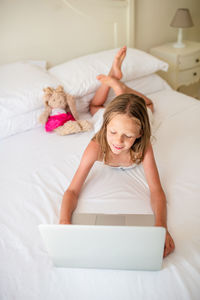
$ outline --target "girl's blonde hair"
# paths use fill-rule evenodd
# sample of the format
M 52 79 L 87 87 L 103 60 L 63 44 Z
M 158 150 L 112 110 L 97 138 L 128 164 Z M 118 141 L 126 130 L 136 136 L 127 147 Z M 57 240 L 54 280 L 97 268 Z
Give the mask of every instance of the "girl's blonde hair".
M 110 150 L 107 140 L 106 136 L 107 132 L 107 125 L 116 114 L 125 114 L 134 119 L 137 127 L 138 125 L 140 128 L 140 132 L 141 136 L 136 139 L 130 150 L 131 158 L 133 162 L 138 164 L 142 161 L 149 142 L 150 141 L 151 131 L 147 110 L 145 102 L 143 98 L 133 94 L 122 94 L 113 99 L 107 106 L 104 113 L 103 119 L 103 123 L 101 128 L 96 134 L 93 139 L 97 141 L 100 145 L 101 153 L 104 157 L 105 162 L 108 162 L 108 154 Z

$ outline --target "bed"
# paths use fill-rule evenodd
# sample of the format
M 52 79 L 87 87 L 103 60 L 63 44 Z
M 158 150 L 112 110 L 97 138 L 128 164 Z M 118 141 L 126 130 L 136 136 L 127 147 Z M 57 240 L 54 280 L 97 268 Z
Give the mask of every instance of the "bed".
M 86 35 L 90 24 L 99 26 L 98 17 L 101 12 L 104 16 L 101 37 L 101 45 L 92 42 L 94 37 L 87 33 L 88 45 L 80 46 L 75 54 L 72 50 L 65 57 L 65 50 L 55 53 L 47 52 L 46 59 L 49 63 L 49 69 L 41 56 L 34 56 L 35 52 L 28 48 L 19 56 L 10 61 L 8 57 L 0 67 L 0 189 L 1 193 L 0 202 L 0 299 L 5 300 L 41 299 L 100 300 L 165 299 L 198 300 L 200 293 L 200 185 L 199 178 L 200 160 L 199 156 L 200 150 L 199 130 L 200 126 L 200 103 L 195 99 L 175 91 L 155 73 L 159 70 L 167 70 L 166 64 L 134 48 L 134 1 L 85 1 L 84 8 L 81 1 L 63 1 L 53 0 L 45 4 L 49 8 L 48 13 L 57 15 L 63 13 L 74 14 L 76 25 L 82 33 Z M 127 57 L 123 65 L 124 80 L 128 85 L 150 97 L 154 103 L 155 111 L 152 121 L 152 143 L 162 185 L 166 195 L 168 212 L 167 219 L 168 227 L 176 246 L 175 251 L 164 259 L 162 271 L 157 272 L 87 269 L 54 268 L 45 248 L 38 230 L 38 224 L 58 223 L 62 197 L 78 165 L 83 152 L 98 126 L 99 119 L 98 115 L 91 117 L 88 111 L 88 105 L 98 85 L 94 75 L 107 72 L 117 47 L 128 44 Z M 132 213 L 151 214 L 152 210 L 150 205 L 149 192 L 142 166 L 126 171 L 113 169 L 97 162 L 89 174 L 81 193 L 76 212 L 123 213 Z M 42 88 L 48 85 L 55 86 L 60 84 L 76 97 L 77 107 L 80 117 L 89 120 L 93 125 L 93 129 L 87 132 L 64 136 L 60 136 L 55 133 L 47 133 L 36 120 L 43 109 L 42 96 Z M 80 44 L 71 37 L 71 49 Z M 87 19 L 87 26 L 79 27 Z M 108 101 L 114 96 L 111 90 Z

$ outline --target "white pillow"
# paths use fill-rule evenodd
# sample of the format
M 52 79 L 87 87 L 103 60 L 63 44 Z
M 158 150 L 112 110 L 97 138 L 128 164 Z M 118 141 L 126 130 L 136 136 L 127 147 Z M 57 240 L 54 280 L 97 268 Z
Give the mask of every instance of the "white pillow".
M 30 64 L 38 66 L 45 70 L 47 69 L 47 61 L 41 60 L 27 60 L 23 61 L 19 61 L 22 63 L 30 63 Z
M 133 80 L 125 82 L 126 85 L 135 90 L 147 96 L 162 90 L 168 89 L 172 89 L 171 88 L 166 82 L 166 81 L 156 74 L 153 74 L 146 76 Z M 76 103 L 77 109 L 79 113 L 86 112 L 88 112 L 89 108 L 89 105 L 95 93 L 91 93 L 82 97 L 76 98 Z M 108 95 L 108 97 L 105 103 L 105 105 L 111 101 L 115 96 L 114 91 L 111 89 Z
M 116 54 L 119 49 L 113 49 L 77 58 L 63 64 L 53 67 L 49 69 L 49 73 L 53 75 L 61 81 L 66 91 L 74 95 L 79 97 L 87 95 L 94 92 L 100 84 L 96 78 L 97 74 L 108 74 L 114 58 Z M 147 53 L 137 49 L 128 48 L 126 58 L 125 58 L 122 66 L 123 76 L 123 81 L 129 81 L 138 78 L 143 77 L 156 72 L 159 70 L 167 71 L 168 67 L 168 64 L 158 59 Z
M 46 71 L 40 67 L 29 63 L 17 62 L 11 64 L 1 65 L 0 68 L 0 120 L 4 119 L 4 120 L 15 116 L 21 114 L 40 108 L 44 106 L 42 99 L 43 93 L 43 88 L 49 86 L 56 87 L 61 83 Z
M 41 113 L 42 113 L 43 109 L 39 109 L 18 115 L 8 119 L 5 119 L 1 120 L 0 133 L 0 140 L 2 139 L 18 133 L 20 133 L 40 126 L 42 125 L 38 123 L 38 118 Z

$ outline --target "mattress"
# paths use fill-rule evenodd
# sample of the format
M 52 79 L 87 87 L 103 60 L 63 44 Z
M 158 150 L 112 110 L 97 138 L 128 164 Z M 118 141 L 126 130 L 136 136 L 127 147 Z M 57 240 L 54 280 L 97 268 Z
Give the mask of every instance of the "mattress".
M 166 195 L 168 215 L 167 216 L 168 228 L 174 240 L 176 248 L 174 252 L 164 259 L 162 271 L 156 272 L 111 270 L 55 268 L 46 251 L 38 230 L 38 224 L 58 223 L 61 203 L 63 194 L 70 182 L 75 171 L 79 164 L 81 156 L 89 141 L 94 136 L 94 131 L 61 137 L 53 133 L 47 133 L 40 127 L 2 139 L 0 149 L 0 188 L 1 192 L 0 209 L 0 255 L 1 259 L 0 272 L 0 296 L 1 300 L 16 299 L 41 299 L 100 300 L 105 299 L 114 300 L 151 299 L 155 300 L 165 299 L 198 300 L 200 293 L 200 181 L 199 177 L 200 161 L 200 140 L 199 136 L 200 120 L 200 103 L 194 99 L 169 89 L 164 89 L 150 95 L 155 107 L 152 143 L 162 185 Z M 97 162 L 89 174 L 82 190 L 76 212 L 122 213 L 139 213 L 148 214 L 152 213 L 149 196 L 149 191 L 142 165 L 130 170 L 123 171 L 114 169 Z

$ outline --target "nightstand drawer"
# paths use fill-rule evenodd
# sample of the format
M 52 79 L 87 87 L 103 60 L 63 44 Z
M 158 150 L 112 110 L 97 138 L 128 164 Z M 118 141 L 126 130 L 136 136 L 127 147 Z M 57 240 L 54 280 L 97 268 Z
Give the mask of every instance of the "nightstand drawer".
M 200 51 L 199 51 L 191 55 L 189 55 L 179 56 L 178 59 L 178 66 L 180 70 L 182 70 L 196 67 L 200 66 Z
M 181 85 L 189 85 L 194 83 L 198 81 L 199 79 L 200 81 L 200 67 L 192 69 L 191 70 L 183 71 L 182 71 L 178 73 L 178 83 L 179 87 Z

